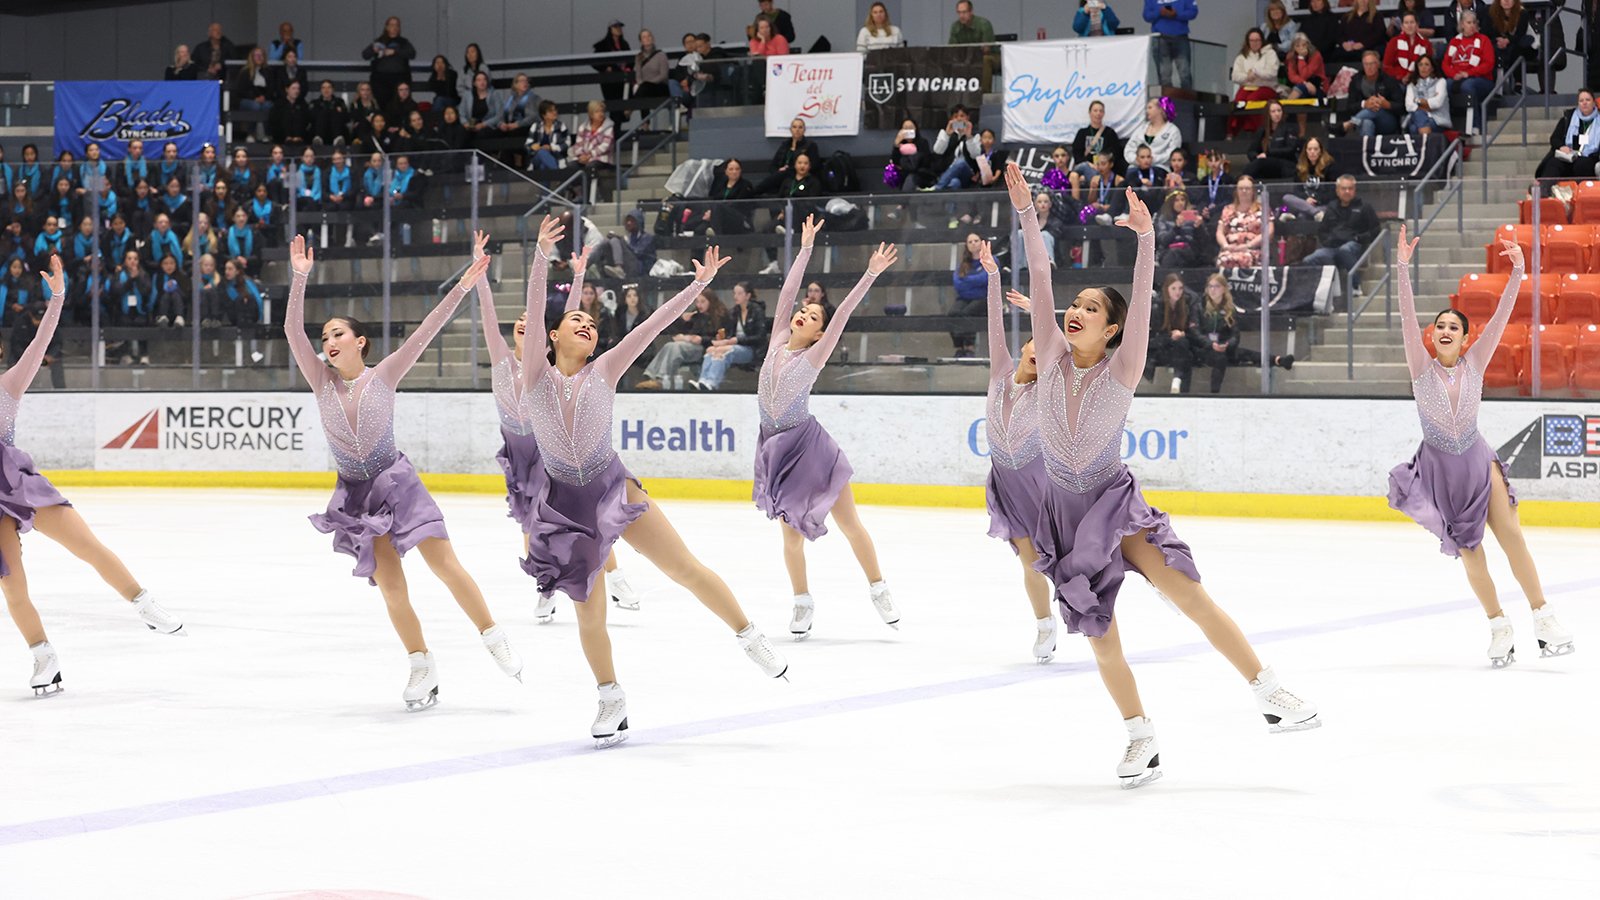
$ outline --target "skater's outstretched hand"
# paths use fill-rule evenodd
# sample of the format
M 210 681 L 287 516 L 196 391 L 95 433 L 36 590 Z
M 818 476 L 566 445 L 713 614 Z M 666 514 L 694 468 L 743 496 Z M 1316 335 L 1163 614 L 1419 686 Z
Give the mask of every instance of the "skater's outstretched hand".
M 809 214 L 802 226 L 802 236 L 801 245 L 803 249 L 812 248 L 817 234 L 822 228 L 824 223 L 813 214 Z
M 582 277 L 586 269 L 587 263 L 592 247 L 585 246 L 581 252 L 572 259 L 571 264 L 571 268 L 574 278 Z
M 307 275 L 312 270 L 314 262 L 314 252 L 305 240 L 304 235 L 296 235 L 290 246 L 290 256 L 291 268 L 296 274 Z
M 1500 242 L 1503 248 L 1499 255 L 1508 258 L 1515 268 L 1524 268 L 1524 258 L 1522 249 L 1520 245 L 1514 241 L 1501 238 Z
M 547 259 L 553 259 L 556 246 L 564 236 L 564 228 L 558 219 L 547 215 L 541 221 L 538 238 L 538 246 Z
M 978 260 L 983 269 L 990 275 L 997 275 L 999 270 L 998 266 L 993 257 L 991 242 L 984 240 L 981 244 Z
M 722 267 L 732 260 L 732 257 L 722 257 L 718 246 L 714 245 L 707 249 L 704 260 L 693 260 L 696 281 L 707 282 L 711 281 Z
M 1408 265 L 1412 258 L 1416 247 L 1420 241 L 1420 237 L 1408 240 L 1407 227 L 1403 224 L 1399 227 L 1396 249 L 1397 263 L 1402 266 Z
M 898 260 L 898 251 L 894 244 L 880 243 L 879 247 L 873 254 L 869 261 L 868 272 L 875 277 L 881 274 Z
M 1006 299 L 1012 304 L 1024 312 L 1031 313 L 1031 299 L 1027 296 L 1015 290 L 1009 290 L 1006 295 Z
M 486 255 L 475 260 L 463 273 L 457 287 L 464 292 L 471 289 L 486 273 L 492 259 Z
M 62 263 L 59 255 L 52 254 L 49 265 L 48 272 L 41 278 L 49 289 L 49 303 L 58 304 L 64 302 L 65 292 L 65 282 Z
M 1144 234 L 1153 230 L 1152 217 L 1145 203 L 1131 187 L 1126 190 L 1126 196 L 1128 207 L 1127 218 L 1121 224 L 1139 234 Z
M 487 232 L 480 230 L 474 232 L 473 251 L 473 259 L 476 260 L 486 255 L 486 250 L 489 240 L 489 236 Z
M 1005 180 L 1013 208 L 1020 211 L 1026 209 L 1032 205 L 1032 196 L 1031 191 L 1018 165 L 1013 161 L 1008 161 L 1005 168 Z

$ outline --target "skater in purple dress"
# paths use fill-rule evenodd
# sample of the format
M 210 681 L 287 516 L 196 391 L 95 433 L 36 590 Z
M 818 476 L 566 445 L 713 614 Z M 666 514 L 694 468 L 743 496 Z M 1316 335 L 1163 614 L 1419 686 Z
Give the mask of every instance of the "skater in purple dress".
M 745 614 L 725 582 L 691 553 L 660 508 L 646 495 L 639 481 L 627 471 L 611 444 L 616 383 L 658 335 L 682 314 L 729 260 L 712 247 L 695 264 L 695 280 L 593 362 L 599 324 L 581 308 L 565 311 L 556 330 L 543 330 L 545 297 L 542 291 L 528 291 L 526 321 L 535 325 L 522 365 L 521 402 L 532 427 L 546 476 L 536 484 L 525 567 L 545 594 L 561 591 L 573 599 L 584 653 L 599 686 L 599 711 L 590 733 L 601 747 L 627 738 L 626 697 L 617 681 L 606 621 L 604 560 L 620 537 L 676 583 L 686 588 L 734 632 L 747 656 L 772 678 L 784 675 L 788 664 Z M 547 268 L 554 253 L 557 233 L 545 220 L 532 270 Z
M 1039 569 L 1051 578 L 1068 630 L 1088 635 L 1102 678 L 1123 716 L 1131 740 L 1117 769 L 1124 787 L 1134 787 L 1160 777 L 1158 745 L 1122 649 L 1114 615 L 1116 598 L 1127 570 L 1140 573 L 1199 628 L 1251 685 L 1259 708 L 1274 732 L 1319 727 L 1316 708 L 1283 689 L 1271 669 L 1263 667 L 1242 631 L 1203 589 L 1190 549 L 1173 533 L 1167 516 L 1144 501 L 1138 482 L 1122 461 L 1121 446 L 1127 415 L 1144 366 L 1150 318 L 1155 249 L 1151 215 L 1137 193 L 1129 189 L 1127 226 L 1139 236 L 1131 302 L 1112 287 L 1089 288 L 1077 293 L 1059 323 L 1055 318 L 1050 268 L 1029 188 L 1015 162 L 1005 168 L 1011 201 L 1021 220 L 1034 293 L 1031 314 L 1039 375 L 1037 404 L 1042 453 L 1048 478 L 1036 537 Z
M 1471 331 L 1466 315 L 1450 308 L 1436 314 L 1432 327 L 1437 359 L 1430 359 L 1415 324 L 1417 320 L 1408 265 L 1419 238 L 1408 241 L 1404 225 L 1399 232 L 1397 269 L 1406 356 L 1424 438 L 1412 460 L 1390 470 L 1388 504 L 1411 518 L 1439 538 L 1441 553 L 1461 558 L 1471 586 L 1489 618 L 1491 641 L 1488 652 L 1492 667 L 1501 668 L 1514 661 L 1514 633 L 1501 608 L 1482 545 L 1486 527 L 1494 533 L 1532 609 L 1537 639 L 1543 657 L 1574 652 L 1574 635 L 1561 624 L 1544 598 L 1538 574 L 1518 522 L 1515 498 L 1504 465 L 1478 432 L 1477 417 L 1483 386 L 1483 375 L 1512 313 L 1524 274 L 1522 250 L 1515 242 L 1502 240 L 1502 255 L 1514 266 L 1493 316 L 1470 347 L 1465 347 Z
M 505 474 L 509 515 L 521 525 L 526 553 L 535 499 L 539 494 L 539 482 L 546 477 L 533 434 L 533 424 L 522 402 L 521 370 L 527 322 L 526 309 L 518 316 L 513 329 L 514 351 L 500 332 L 493 294 L 486 274 L 476 285 L 484 337 L 491 358 L 492 386 L 504 443 L 496 458 Z M 618 567 L 614 550 L 605 562 L 606 584 L 613 603 L 621 609 L 638 610 L 640 601 Z M 587 249 L 572 260 L 573 280 L 564 313 L 579 308 Z M 541 595 L 534 614 L 541 623 L 552 622 L 556 607 L 555 594 Z M 539 268 L 528 278 L 527 291 L 545 294 L 548 268 Z M 481 231 L 475 235 L 474 260 L 485 255 L 488 236 Z M 550 239 L 557 245 L 562 238 L 560 223 L 549 219 Z
M 760 428 L 754 468 L 754 502 L 769 518 L 783 521 L 784 557 L 795 596 L 790 631 L 797 641 L 809 636 L 814 617 L 814 603 L 808 591 L 804 544 L 826 533 L 825 519 L 830 513 L 846 537 L 868 581 L 870 600 L 885 624 L 896 627 L 900 617 L 880 570 L 873 542 L 859 518 L 849 483 L 853 470 L 836 442 L 808 411 L 809 397 L 817 377 L 838 343 L 851 313 L 864 297 L 877 277 L 898 259 L 895 246 L 881 243 L 870 259 L 866 273 L 836 311 L 821 303 L 809 303 L 796 310 L 795 303 L 821 222 L 809 215 L 802 228 L 802 245 L 785 280 L 774 316 L 768 351 L 760 371 L 758 389 Z
M 1034 613 L 1037 634 L 1032 650 L 1037 663 L 1048 663 L 1053 657 L 1057 639 L 1056 620 L 1050 605 L 1051 588 L 1047 578 L 1032 566 L 1038 558 L 1033 536 L 1039 522 L 1040 504 L 1047 483 L 1040 451 L 1035 388 L 1038 374 L 1032 339 L 1021 345 L 1019 358 L 1013 362 L 1005 342 L 1003 306 L 1000 299 L 1001 281 L 989 241 L 981 243 L 979 263 L 988 274 L 988 338 L 990 357 L 990 377 L 986 403 L 985 427 L 991 468 L 986 484 L 986 503 L 990 518 L 989 536 L 1009 542 L 1023 567 L 1025 589 Z M 1025 312 L 1032 309 L 1027 297 L 1014 291 L 1008 297 Z
M 292 355 L 317 398 L 322 424 L 338 469 L 336 487 L 325 512 L 309 518 L 316 529 L 334 536 L 334 550 L 357 558 L 354 574 L 379 587 L 392 623 L 408 654 L 411 674 L 403 698 L 408 712 L 428 708 L 437 701 L 439 676 L 411 601 L 400 557 L 415 547 L 477 628 L 488 651 L 506 675 L 520 679 L 522 664 L 503 628 L 497 626 L 474 579 L 462 567 L 449 540 L 442 514 L 405 455 L 396 448 L 394 436 L 395 389 L 489 266 L 487 257 L 473 262 L 459 282 L 400 347 L 372 368 L 364 363 L 371 345 L 360 322 L 346 317 L 329 318 L 322 330 L 323 363 L 307 337 L 304 321 L 304 290 L 315 260 L 302 235 L 294 238 L 289 252 L 293 278 L 283 325 Z
M 48 298 L 45 313 L 27 349 L 0 378 L 0 583 L 10 616 L 34 654 L 34 670 L 29 684 L 37 697 L 53 696 L 63 688 L 60 664 L 31 599 L 19 535 L 36 529 L 94 568 L 106 584 L 128 601 L 148 629 L 160 633 L 186 636 L 182 624 L 158 605 L 113 552 L 101 544 L 83 518 L 35 467 L 31 457 L 13 444 L 20 400 L 37 373 L 55 333 L 65 299 L 65 281 L 60 257 L 52 255 L 48 274 L 41 279 Z

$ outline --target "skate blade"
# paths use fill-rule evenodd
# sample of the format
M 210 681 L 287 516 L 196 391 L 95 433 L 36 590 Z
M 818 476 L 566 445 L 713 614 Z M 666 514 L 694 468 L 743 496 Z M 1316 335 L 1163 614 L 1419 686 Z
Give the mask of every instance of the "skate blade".
M 1275 734 L 1313 730 L 1321 727 L 1323 723 L 1320 717 L 1314 717 L 1303 722 L 1290 724 L 1278 723 L 1270 723 L 1268 732 Z
M 1491 669 L 1503 669 L 1514 663 L 1515 659 L 1514 654 L 1501 658 L 1490 658 Z
M 1575 647 L 1573 643 L 1568 643 L 1555 645 L 1551 645 L 1540 641 L 1541 657 L 1544 658 L 1569 655 L 1575 652 Z
M 177 629 L 169 632 L 162 632 L 156 626 L 146 623 L 149 630 L 165 636 L 189 637 L 183 625 L 180 624 Z
M 60 683 L 56 682 L 48 685 L 33 687 L 35 699 L 42 699 L 54 697 L 60 694 L 64 689 Z
M 1035 657 L 1036 663 L 1040 665 L 1047 664 L 1053 661 L 1053 653 L 1048 655 L 1038 655 Z
M 412 700 L 405 701 L 405 707 L 407 712 L 417 712 L 431 708 L 437 704 L 438 700 L 438 689 L 434 688 L 429 695 L 420 700 L 410 701 Z
M 638 611 L 640 607 L 638 599 L 630 601 L 625 601 L 613 595 L 611 599 L 613 603 L 617 608 L 630 611 Z
M 807 639 L 810 635 L 810 630 L 800 632 L 791 632 L 794 641 L 799 642 Z
M 550 614 L 536 616 L 537 622 L 541 625 L 547 625 L 553 623 L 554 612 L 548 613 Z
M 1156 768 L 1140 775 L 1121 779 L 1120 784 L 1121 789 L 1126 790 L 1134 789 L 1160 779 L 1163 774 L 1162 769 Z
M 599 750 L 613 747 L 625 742 L 629 734 L 625 731 L 620 731 L 614 734 L 602 737 L 595 737 L 595 749 Z

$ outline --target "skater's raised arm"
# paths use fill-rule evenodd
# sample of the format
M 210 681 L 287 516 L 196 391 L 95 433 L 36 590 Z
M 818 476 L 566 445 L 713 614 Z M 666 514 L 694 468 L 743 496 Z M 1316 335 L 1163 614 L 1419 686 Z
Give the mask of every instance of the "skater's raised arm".
M 684 312 L 705 289 L 721 267 L 731 261 L 731 257 L 721 257 L 718 246 L 711 246 L 706 252 L 704 261 L 695 260 L 695 279 L 676 296 L 658 308 L 615 346 L 594 362 L 595 369 L 614 387 L 622 376 L 659 334 Z
M 1416 325 L 1417 318 L 1412 284 L 1410 278 L 1410 262 L 1420 238 L 1408 239 L 1407 230 L 1402 223 L 1398 233 L 1396 252 L 1396 270 L 1405 354 L 1410 376 L 1413 381 L 1423 373 L 1430 359 Z
M 896 245 L 881 243 L 870 259 L 867 270 L 846 298 L 832 314 L 823 335 L 807 352 L 807 357 L 812 366 L 820 369 L 826 363 L 842 336 L 850 316 L 865 297 L 878 276 L 898 260 Z
M 1513 268 L 1504 291 L 1490 320 L 1483 328 L 1478 339 L 1464 352 L 1470 363 L 1480 372 L 1485 370 L 1499 343 L 1513 310 L 1524 275 L 1524 257 L 1520 246 L 1516 242 L 1501 239 L 1502 248 L 1500 255 L 1512 261 Z
M 487 349 L 492 363 L 497 363 L 506 358 L 512 356 L 512 350 L 500 330 L 495 303 L 495 298 L 486 273 L 475 285 L 480 308 L 480 322 Z M 474 246 L 474 261 L 486 255 L 487 234 L 481 231 L 475 233 Z
M 548 367 L 547 349 L 548 337 L 545 322 L 545 309 L 547 302 L 547 286 L 549 266 L 557 245 L 565 231 L 557 219 L 547 215 L 541 222 L 536 247 L 536 253 L 527 277 L 526 302 L 526 326 L 522 367 L 522 386 L 525 391 L 531 389 Z
M 1049 257 L 1045 249 L 1030 190 L 1016 162 L 1007 162 L 1005 177 L 1012 205 L 1020 219 L 1033 294 L 1031 316 L 1036 358 L 1041 371 L 1057 364 L 1068 351 L 1067 341 L 1055 314 Z
M 284 318 L 284 327 L 288 345 L 303 376 L 314 391 L 318 391 L 332 376 L 329 368 L 322 360 L 307 336 L 304 318 L 305 288 L 308 276 L 314 264 L 314 251 L 307 246 L 303 235 L 297 235 L 290 244 L 291 285 Z
M 794 306 L 802 284 L 816 236 L 822 227 L 822 222 L 809 214 L 802 226 L 802 237 L 801 248 L 791 265 L 780 292 L 778 303 L 773 314 L 773 323 L 769 343 L 769 351 L 786 345 L 790 335 Z
M 428 346 L 451 320 L 466 295 L 476 283 L 484 278 L 491 261 L 487 255 L 476 260 L 469 266 L 455 286 L 424 319 L 405 342 L 376 365 L 374 375 L 391 387 L 397 387 L 399 382 L 420 358 Z
M 590 249 L 589 247 L 584 247 L 581 252 L 574 256 L 571 263 L 573 275 L 562 314 L 576 310 L 580 308 L 582 291 Z
M 60 256 L 52 254 L 48 274 L 41 279 L 48 292 L 46 311 L 33 338 L 24 352 L 0 378 L 0 389 L 19 401 L 37 373 L 57 328 L 65 297 L 65 282 Z
M 1125 386 L 1135 389 L 1142 375 L 1147 356 L 1155 269 L 1155 238 L 1151 214 L 1139 195 L 1129 187 L 1127 191 L 1128 218 L 1122 223 L 1138 236 L 1138 253 L 1134 270 L 1128 311 L 1122 331 L 1120 346 L 1108 367 L 1111 375 Z
M 979 262 L 988 276 L 987 291 L 987 318 L 991 384 L 1013 376 L 1014 363 L 1005 340 L 1004 305 L 1002 299 L 998 265 L 993 258 L 991 243 L 985 240 L 981 245 Z

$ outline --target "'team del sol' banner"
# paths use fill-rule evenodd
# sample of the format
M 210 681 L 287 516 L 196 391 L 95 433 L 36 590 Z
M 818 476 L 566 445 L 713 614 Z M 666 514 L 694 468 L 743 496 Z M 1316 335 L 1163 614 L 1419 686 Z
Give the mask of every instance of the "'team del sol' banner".
M 103 159 L 114 160 L 125 158 L 129 141 L 145 141 L 147 157 L 159 158 L 161 146 L 170 141 L 177 144 L 180 158 L 199 158 L 203 144 L 218 142 L 220 93 L 218 82 L 198 81 L 124 81 L 64 82 L 56 82 L 54 152 L 70 151 L 81 160 L 89 143 L 100 144 Z
M 788 137 L 790 122 L 797 117 L 806 122 L 807 137 L 857 135 L 860 129 L 863 56 L 859 53 L 809 54 L 770 57 L 766 62 L 765 135 L 769 137 Z

